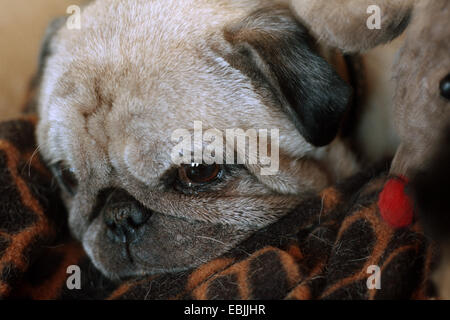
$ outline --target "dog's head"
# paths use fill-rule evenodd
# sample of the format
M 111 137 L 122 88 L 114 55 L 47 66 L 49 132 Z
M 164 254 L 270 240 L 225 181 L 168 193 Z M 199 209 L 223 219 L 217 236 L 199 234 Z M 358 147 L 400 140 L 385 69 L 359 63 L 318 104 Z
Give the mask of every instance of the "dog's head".
M 42 155 L 52 168 L 62 188 L 63 197 L 69 210 L 69 223 L 72 233 L 79 239 L 97 267 L 110 277 L 115 278 L 179 270 L 195 266 L 221 254 L 256 230 L 274 221 L 297 205 L 303 192 L 324 188 L 338 173 L 349 174 L 355 163 L 339 141 L 324 147 L 334 139 L 347 104 L 349 89 L 327 63 L 313 51 L 306 31 L 284 7 L 265 7 L 266 1 L 209 1 L 205 0 L 157 1 L 136 0 L 132 1 L 96 1 L 83 9 L 80 30 L 68 30 L 64 25 L 51 34 L 44 67 L 39 102 L 40 119 L 37 133 Z M 194 139 L 194 122 L 201 123 L 203 131 L 210 129 L 223 133 L 223 149 L 231 144 L 226 138 L 226 128 L 274 132 L 270 137 L 259 136 L 252 141 L 268 141 L 269 157 L 278 164 L 272 175 L 261 174 L 262 163 L 179 163 L 174 158 L 181 139 L 173 133 L 185 128 Z

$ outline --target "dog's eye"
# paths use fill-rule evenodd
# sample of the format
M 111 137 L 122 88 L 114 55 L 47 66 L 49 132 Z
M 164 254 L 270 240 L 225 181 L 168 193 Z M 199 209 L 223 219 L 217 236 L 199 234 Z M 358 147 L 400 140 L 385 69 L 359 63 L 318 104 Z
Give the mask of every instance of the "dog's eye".
M 200 164 L 192 163 L 194 164 L 184 165 L 180 166 L 178 170 L 178 177 L 181 182 L 189 187 L 198 185 L 202 185 L 210 183 L 221 177 L 223 171 L 222 166 L 216 164 L 210 165 Z
M 440 90 L 441 96 L 447 99 L 448 100 L 450 100 L 450 74 L 449 74 L 441 80 L 440 85 Z
M 51 166 L 51 169 L 54 175 L 62 189 L 66 192 L 72 196 L 74 196 L 75 195 L 78 184 L 78 180 L 76 178 L 74 174 L 74 170 L 73 169 L 66 166 L 61 162 L 59 162 Z

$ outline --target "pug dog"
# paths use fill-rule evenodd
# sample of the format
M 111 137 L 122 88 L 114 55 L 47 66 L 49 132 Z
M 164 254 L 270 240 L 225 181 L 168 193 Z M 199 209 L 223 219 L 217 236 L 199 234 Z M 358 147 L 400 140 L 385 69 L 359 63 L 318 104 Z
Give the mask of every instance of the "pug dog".
M 53 172 L 61 187 L 62 196 L 69 213 L 69 226 L 72 233 L 81 243 L 96 267 L 112 280 L 167 272 L 180 271 L 197 266 L 224 253 L 254 232 L 282 217 L 298 204 L 306 193 L 319 190 L 339 179 L 352 174 L 358 167 L 354 157 L 341 140 L 336 137 L 352 91 L 331 66 L 318 53 L 306 30 L 283 4 L 262 0 L 128 0 L 96 0 L 81 8 L 81 29 L 69 30 L 63 21 L 53 23 L 47 34 L 43 51 L 38 109 L 39 117 L 37 136 L 42 156 Z M 185 128 L 191 132 L 196 121 L 201 121 L 203 128 L 221 131 L 232 128 L 278 129 L 279 167 L 276 174 L 262 176 L 260 164 L 176 163 L 171 155 L 179 141 L 172 139 L 174 131 Z

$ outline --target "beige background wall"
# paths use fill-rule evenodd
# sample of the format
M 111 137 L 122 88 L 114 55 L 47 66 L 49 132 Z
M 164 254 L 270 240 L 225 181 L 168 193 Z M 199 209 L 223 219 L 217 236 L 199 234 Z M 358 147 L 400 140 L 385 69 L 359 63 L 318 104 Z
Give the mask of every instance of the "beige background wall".
M 79 4 L 81 0 L 0 0 L 0 111 L 0 119 L 10 118 L 19 114 L 20 110 L 29 80 L 36 68 L 37 64 L 37 58 L 42 37 L 49 22 L 54 17 L 65 15 L 66 9 L 69 5 L 75 4 Z

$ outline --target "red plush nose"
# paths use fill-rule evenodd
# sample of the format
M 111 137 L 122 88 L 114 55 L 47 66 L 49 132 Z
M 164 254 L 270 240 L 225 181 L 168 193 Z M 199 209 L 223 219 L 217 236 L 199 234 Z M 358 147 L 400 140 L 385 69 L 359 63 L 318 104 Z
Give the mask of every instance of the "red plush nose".
M 406 178 L 402 177 L 396 177 L 388 180 L 379 196 L 378 205 L 382 218 L 394 228 L 400 228 L 409 226 L 413 220 L 413 207 L 411 199 L 405 194 L 405 188 L 408 182 Z

